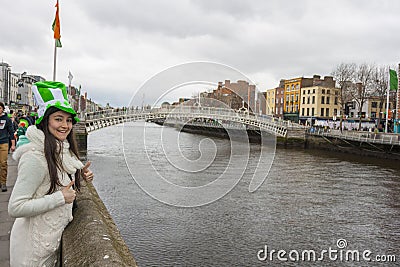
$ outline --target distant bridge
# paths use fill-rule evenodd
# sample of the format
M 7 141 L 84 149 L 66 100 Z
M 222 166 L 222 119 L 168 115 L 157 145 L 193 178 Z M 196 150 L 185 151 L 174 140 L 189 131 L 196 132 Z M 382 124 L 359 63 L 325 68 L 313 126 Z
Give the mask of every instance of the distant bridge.
M 242 126 L 256 128 L 279 137 L 287 137 L 289 133 L 299 133 L 304 139 L 304 134 L 307 128 L 301 125 L 289 121 L 279 120 L 271 116 L 251 114 L 247 112 L 241 112 L 230 109 L 206 107 L 183 106 L 173 109 L 168 109 L 160 108 L 145 110 L 140 110 L 130 109 L 126 110 L 110 109 L 86 114 L 84 120 L 87 132 L 90 132 L 101 128 L 126 122 L 143 120 L 147 121 L 164 120 L 170 120 L 190 125 L 199 125 L 198 119 L 211 119 L 218 122 L 228 128 L 230 127 L 235 128 Z

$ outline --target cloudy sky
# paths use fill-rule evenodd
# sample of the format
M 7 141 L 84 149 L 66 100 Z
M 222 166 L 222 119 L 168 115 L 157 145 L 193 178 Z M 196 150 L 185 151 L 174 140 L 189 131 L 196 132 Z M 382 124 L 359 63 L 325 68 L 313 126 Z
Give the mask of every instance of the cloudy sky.
M 97 0 L 60 0 L 61 40 L 63 47 L 57 51 L 57 80 L 68 84 L 68 71 L 73 74 L 72 84 L 88 92 L 88 97 L 98 103 L 119 106 L 127 106 L 134 95 L 150 79 L 164 70 L 184 63 L 202 61 L 223 64 L 241 72 L 263 91 L 277 86 L 280 79 L 299 77 L 311 77 L 315 74 L 328 75 L 338 63 L 368 63 L 395 66 L 400 62 L 400 0 L 252 0 L 115 0 L 111 1 Z M 12 72 L 40 75 L 52 80 L 54 41 L 51 28 L 55 13 L 55 0 L 0 0 L 1 11 L 0 20 L 0 58 L 12 66 Z M 147 88 L 148 92 L 140 93 L 144 102 L 153 103 L 155 95 Z M 234 78 L 220 76 L 219 81 Z

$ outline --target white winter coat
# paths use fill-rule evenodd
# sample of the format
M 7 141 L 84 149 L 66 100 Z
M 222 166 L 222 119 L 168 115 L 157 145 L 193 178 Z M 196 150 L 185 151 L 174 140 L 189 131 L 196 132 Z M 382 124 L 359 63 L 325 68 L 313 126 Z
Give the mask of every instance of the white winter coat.
M 46 194 L 50 186 L 50 180 L 48 168 L 44 153 L 44 133 L 35 126 L 30 126 L 25 135 L 29 139 L 30 143 L 20 147 L 14 152 L 13 157 L 18 163 L 18 176 L 9 201 L 8 209 L 10 216 L 16 217 L 11 233 L 10 240 L 10 266 L 53 266 L 57 260 L 59 247 L 62 234 L 64 229 L 72 219 L 72 204 L 66 204 L 60 187 L 55 193 L 47 195 Z M 69 148 L 69 143 L 64 140 L 62 151 L 63 171 L 59 173 L 60 181 L 65 187 L 70 181 L 68 174 L 74 175 L 75 172 L 83 167 L 83 163 L 70 153 Z

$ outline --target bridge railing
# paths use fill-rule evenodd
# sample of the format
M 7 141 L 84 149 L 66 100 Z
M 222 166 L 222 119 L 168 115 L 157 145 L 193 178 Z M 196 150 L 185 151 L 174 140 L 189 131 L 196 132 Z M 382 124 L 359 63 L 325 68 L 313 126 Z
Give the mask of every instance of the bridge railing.
M 207 107 L 185 106 L 182 105 L 175 108 L 163 108 L 141 109 L 108 109 L 94 112 L 86 113 L 84 117 L 88 120 L 102 118 L 118 116 L 143 114 L 154 113 L 168 113 L 172 112 L 209 114 L 210 115 L 216 115 L 239 116 L 245 118 L 270 122 L 274 122 L 286 126 L 300 126 L 297 124 L 289 121 L 278 119 L 272 116 L 268 115 L 259 115 L 252 113 L 235 110 L 231 109 L 212 107 Z
M 163 108 L 159 109 L 152 109 L 151 112 L 160 113 L 158 112 L 165 113 L 172 112 L 176 113 L 180 112 L 181 113 L 186 113 L 208 115 L 214 115 L 232 117 L 239 117 L 243 119 L 247 119 L 267 123 L 271 123 L 282 126 L 288 128 L 302 128 L 306 129 L 307 127 L 301 125 L 293 122 L 280 119 L 278 119 L 270 115 L 260 115 L 252 113 L 235 110 L 231 109 L 211 107 L 182 106 L 172 109 Z
M 281 135 L 285 135 L 288 129 L 296 129 L 305 130 L 308 128 L 294 122 L 278 119 L 269 115 L 260 115 L 244 111 L 216 107 L 194 106 L 189 106 L 179 105 L 181 106 L 170 108 L 135 109 L 130 108 L 118 109 L 113 109 L 103 110 L 86 114 L 85 118 L 86 122 L 93 122 L 97 120 L 111 120 L 118 119 L 118 121 L 128 119 L 142 119 L 168 117 L 181 118 L 193 118 L 200 117 L 221 120 L 226 120 L 234 122 L 262 127 L 272 131 L 277 132 Z

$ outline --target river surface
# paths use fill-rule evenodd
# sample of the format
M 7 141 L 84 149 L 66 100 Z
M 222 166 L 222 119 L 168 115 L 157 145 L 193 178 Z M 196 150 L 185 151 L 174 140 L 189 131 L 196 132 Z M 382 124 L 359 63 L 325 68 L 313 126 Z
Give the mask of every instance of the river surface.
M 264 183 L 253 193 L 249 193 L 249 185 L 260 155 L 260 145 L 250 143 L 250 150 L 243 149 L 243 158 L 247 161 L 243 176 L 231 191 L 216 201 L 197 207 L 178 207 L 161 202 L 141 189 L 132 174 L 142 177 L 153 177 L 155 170 L 170 182 L 183 186 L 202 186 L 211 182 L 228 169 L 231 145 L 228 139 L 207 139 L 199 134 L 179 133 L 179 148 L 176 152 L 167 145 L 177 137 L 177 130 L 143 122 L 135 122 L 130 124 L 109 127 L 90 133 L 88 137 L 88 159 L 93 162 L 91 168 L 96 174 L 94 185 L 116 223 L 124 239 L 134 256 L 139 266 L 400 266 L 400 164 L 374 159 L 360 158 L 343 154 L 329 154 L 324 151 L 312 151 L 277 148 L 272 166 Z M 212 158 L 212 163 L 201 171 L 183 172 L 174 162 L 175 155 L 179 159 L 183 156 L 192 161 L 201 158 L 198 163 L 202 165 Z M 358 263 L 353 256 L 345 256 L 349 250 L 357 251 L 360 258 Z M 394 260 L 389 255 L 395 255 L 397 262 L 377 263 L 376 259 Z M 155 186 L 153 191 L 167 196 L 169 192 Z M 148 157 L 153 161 L 153 171 L 145 165 Z M 146 124 L 146 150 L 141 142 Z M 191 200 L 191 195 L 184 195 L 180 201 Z M 237 179 L 241 174 L 239 169 L 231 178 Z M 315 251 L 315 258 L 303 251 Z M 367 262 L 368 258 L 375 262 Z

